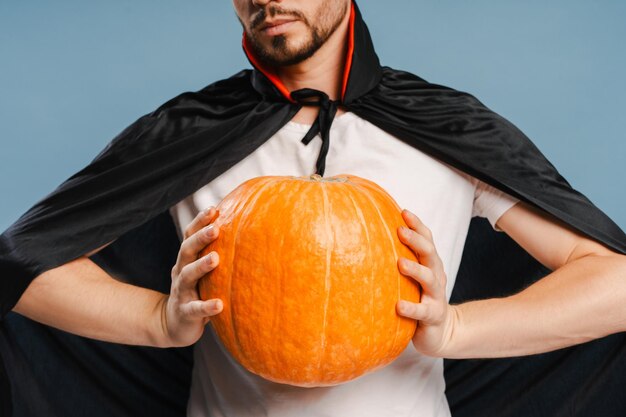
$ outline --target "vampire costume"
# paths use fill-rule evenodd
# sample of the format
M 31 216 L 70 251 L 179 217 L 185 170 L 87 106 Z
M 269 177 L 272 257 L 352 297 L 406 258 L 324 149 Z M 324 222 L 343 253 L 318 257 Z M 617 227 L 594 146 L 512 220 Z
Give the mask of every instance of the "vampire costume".
M 179 243 L 168 209 L 243 159 L 273 135 L 305 105 L 319 105 L 319 116 L 304 140 L 305 144 L 320 132 L 324 144 L 316 168 L 323 175 L 325 155 L 330 145 L 328 131 L 338 105 L 412 146 L 558 218 L 576 230 L 618 252 L 626 253 L 626 235 L 604 214 L 566 182 L 523 133 L 468 94 L 428 82 L 412 74 L 381 66 L 358 8 L 353 3 L 348 50 L 341 100 L 333 101 L 319 91 L 307 89 L 289 92 L 271 72 L 265 69 L 248 53 L 253 68 L 194 92 L 184 92 L 138 120 L 118 135 L 88 166 L 68 179 L 3 233 L 0 240 L 0 302 L 2 317 L 0 325 L 0 413 L 16 416 L 184 416 L 192 366 L 191 348 L 161 349 L 110 344 L 74 336 L 34 322 L 10 311 L 31 281 L 40 274 L 113 241 L 115 242 L 91 258 L 114 277 L 167 293 Z M 626 416 L 626 399 L 622 389 L 626 385 L 625 334 L 617 334 L 588 343 L 544 354 L 508 359 L 446 361 L 445 374 L 448 400 L 454 416 Z M 451 302 L 512 294 L 549 273 L 504 234 L 495 232 L 484 219 L 473 219 Z

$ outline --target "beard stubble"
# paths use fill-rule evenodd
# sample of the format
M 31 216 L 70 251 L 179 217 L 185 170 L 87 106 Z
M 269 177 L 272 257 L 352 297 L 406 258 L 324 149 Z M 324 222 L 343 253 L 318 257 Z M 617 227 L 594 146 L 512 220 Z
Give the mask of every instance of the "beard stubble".
M 315 25 L 302 13 L 296 10 L 288 10 L 272 5 L 259 11 L 252 21 L 250 31 L 245 31 L 250 47 L 255 56 L 263 63 L 273 67 L 294 65 L 302 62 L 314 55 L 338 28 L 347 10 L 345 1 L 341 10 L 333 13 L 336 1 L 327 0 L 322 3 L 313 16 Z M 272 17 L 279 16 L 288 16 L 297 18 L 306 26 L 308 37 L 305 42 L 297 47 L 290 47 L 288 37 L 284 35 L 278 35 L 273 37 L 269 46 L 264 46 L 255 34 L 255 28 L 259 27 L 268 16 Z

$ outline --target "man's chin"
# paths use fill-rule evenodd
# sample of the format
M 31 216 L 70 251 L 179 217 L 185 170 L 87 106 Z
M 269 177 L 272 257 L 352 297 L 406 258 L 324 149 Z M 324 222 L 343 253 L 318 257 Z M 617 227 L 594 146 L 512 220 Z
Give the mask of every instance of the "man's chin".
M 271 44 L 267 46 L 263 45 L 259 45 L 255 48 L 258 56 L 262 60 L 267 64 L 274 66 L 287 66 L 297 64 L 305 60 L 311 56 L 310 48 L 309 44 L 305 44 L 294 42 L 286 37 L 279 36 L 273 38 Z

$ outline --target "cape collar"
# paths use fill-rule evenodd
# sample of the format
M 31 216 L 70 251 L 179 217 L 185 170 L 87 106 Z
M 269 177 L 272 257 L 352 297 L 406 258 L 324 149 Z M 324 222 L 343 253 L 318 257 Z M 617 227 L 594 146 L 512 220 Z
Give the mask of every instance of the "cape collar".
M 369 91 L 379 83 L 382 75 L 382 71 L 379 60 L 375 52 L 369 31 L 363 19 L 356 2 L 353 0 L 350 13 L 348 44 L 348 51 L 345 62 L 342 87 L 341 104 L 348 104 Z M 251 52 L 247 45 L 247 40 L 244 32 L 242 39 L 242 46 L 247 58 L 253 67 L 252 82 L 254 89 L 266 97 L 296 102 L 296 100 L 273 71 L 269 68 L 263 66 L 260 62 Z

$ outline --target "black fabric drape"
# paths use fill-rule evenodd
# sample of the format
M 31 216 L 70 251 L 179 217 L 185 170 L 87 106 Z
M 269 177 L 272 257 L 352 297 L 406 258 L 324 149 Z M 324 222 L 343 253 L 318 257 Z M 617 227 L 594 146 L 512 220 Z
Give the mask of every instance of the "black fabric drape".
M 262 69 L 256 67 L 198 91 L 181 94 L 136 121 L 113 140 L 91 163 L 38 203 L 0 236 L 0 305 L 3 318 L 0 329 L 0 352 L 5 364 L 14 416 L 55 415 L 130 416 L 146 414 L 168 416 L 183 415 L 191 369 L 190 349 L 154 349 L 99 343 L 54 330 L 9 312 L 32 279 L 43 272 L 67 262 L 109 242 L 116 241 L 93 258 L 111 274 L 129 282 L 167 292 L 178 243 L 168 209 L 245 158 L 281 128 L 302 106 L 292 97 L 285 97 Z M 572 227 L 620 253 L 626 253 L 626 236 L 611 220 L 579 193 L 573 190 L 523 133 L 468 94 L 430 83 L 412 74 L 380 66 L 366 26 L 355 6 L 352 33 L 353 50 L 347 85 L 338 104 L 414 147 L 550 213 Z M 503 360 L 446 361 L 447 395 L 455 416 L 597 416 L 626 415 L 626 407 L 619 391 L 626 381 L 623 334 L 548 354 Z M 495 233 L 483 222 L 473 220 L 453 296 L 454 302 L 512 293 L 546 274 L 545 270 L 502 234 Z
M 0 352 L 11 380 L 13 400 L 4 402 L 3 406 L 14 404 L 15 416 L 38 416 L 55 417 L 78 416 L 102 417 L 111 416 L 185 416 L 193 360 L 191 347 L 180 349 L 162 349 L 112 344 L 75 336 L 32 321 L 11 312 L 3 321 L 0 331 Z M 175 228 L 168 213 L 162 213 L 147 223 L 119 238 L 116 242 L 90 258 L 113 276 L 125 282 L 163 292 L 169 292 L 169 275 L 176 258 L 179 246 Z

